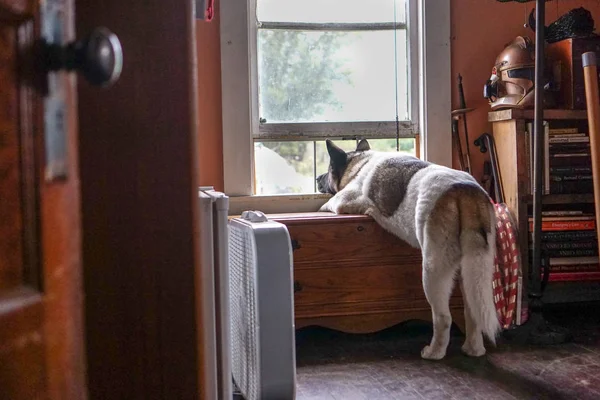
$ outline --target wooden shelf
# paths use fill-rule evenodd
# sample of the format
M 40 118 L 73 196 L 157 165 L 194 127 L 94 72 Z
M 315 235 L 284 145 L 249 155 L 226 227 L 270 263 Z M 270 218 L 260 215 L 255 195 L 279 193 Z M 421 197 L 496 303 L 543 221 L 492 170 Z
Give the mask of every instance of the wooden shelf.
M 585 281 L 600 281 L 600 271 L 591 271 L 589 272 L 560 272 L 550 273 L 548 281 L 551 282 L 562 282 Z
M 556 194 L 554 195 L 542 195 L 542 204 L 562 204 L 581 203 L 594 204 L 594 194 Z M 522 199 L 529 204 L 533 203 L 533 195 L 527 195 Z
M 488 113 L 488 122 L 495 122 L 516 119 L 534 119 L 534 110 L 530 109 L 525 110 L 521 109 L 506 109 L 508 110 L 493 111 Z M 546 109 L 543 114 L 544 119 L 549 120 L 581 119 L 580 120 L 587 119 L 587 110 L 576 110 L 554 109 Z

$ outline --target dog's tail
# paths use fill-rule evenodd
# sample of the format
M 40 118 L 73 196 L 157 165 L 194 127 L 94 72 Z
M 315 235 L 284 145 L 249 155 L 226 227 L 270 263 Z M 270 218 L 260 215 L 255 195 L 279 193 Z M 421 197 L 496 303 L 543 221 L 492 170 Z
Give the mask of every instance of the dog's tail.
M 459 201 L 460 243 L 462 256 L 460 273 L 463 285 L 463 297 L 476 324 L 494 345 L 496 337 L 501 328 L 495 306 L 492 283 L 496 250 L 496 220 L 494 207 L 482 189 L 477 187 L 471 187 Z

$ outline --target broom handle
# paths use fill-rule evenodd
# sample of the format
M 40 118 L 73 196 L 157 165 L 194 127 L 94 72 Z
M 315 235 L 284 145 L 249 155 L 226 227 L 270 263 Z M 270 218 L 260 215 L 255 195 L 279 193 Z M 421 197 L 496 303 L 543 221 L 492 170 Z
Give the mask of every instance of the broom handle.
M 592 164 L 596 225 L 596 230 L 600 229 L 600 106 L 597 65 L 596 56 L 595 52 L 587 52 L 582 55 L 586 98 L 590 144 Z M 600 235 L 597 235 L 598 243 L 600 248 Z

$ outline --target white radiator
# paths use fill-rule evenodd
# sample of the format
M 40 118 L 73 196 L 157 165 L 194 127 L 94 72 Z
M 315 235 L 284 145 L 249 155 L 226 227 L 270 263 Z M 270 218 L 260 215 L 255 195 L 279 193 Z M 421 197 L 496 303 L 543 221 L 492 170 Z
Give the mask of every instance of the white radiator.
M 251 211 L 243 213 L 241 218 L 234 218 L 229 223 L 229 249 L 231 324 L 232 342 L 232 365 L 234 382 L 246 400 L 293 400 L 295 396 L 295 336 L 293 309 L 293 280 L 291 240 L 286 226 L 280 223 L 267 220 L 263 213 Z
M 241 218 L 234 218 L 228 223 L 229 198 L 211 187 L 201 187 L 199 191 L 201 226 L 201 270 L 198 277 L 202 319 L 198 328 L 203 331 L 202 353 L 205 386 L 202 390 L 203 400 L 231 400 L 233 395 L 233 379 L 246 400 L 293 400 L 295 396 L 295 336 L 293 309 L 293 285 L 292 252 L 290 237 L 285 225 L 267 220 L 261 212 L 245 212 Z

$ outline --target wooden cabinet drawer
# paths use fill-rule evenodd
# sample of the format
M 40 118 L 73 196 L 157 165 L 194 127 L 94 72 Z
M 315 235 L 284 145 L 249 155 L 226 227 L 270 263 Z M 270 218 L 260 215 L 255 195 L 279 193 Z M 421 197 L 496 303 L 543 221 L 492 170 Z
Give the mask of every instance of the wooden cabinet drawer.
M 416 263 L 421 264 L 421 252 L 384 230 L 373 219 L 363 216 L 348 217 L 348 218 L 313 219 L 309 222 L 298 220 L 280 220 L 287 226 L 295 248 L 294 253 L 294 269 L 321 268 L 323 262 L 331 262 L 346 266 L 352 265 L 361 266 L 386 263 L 390 264 L 397 262 L 412 264 Z

